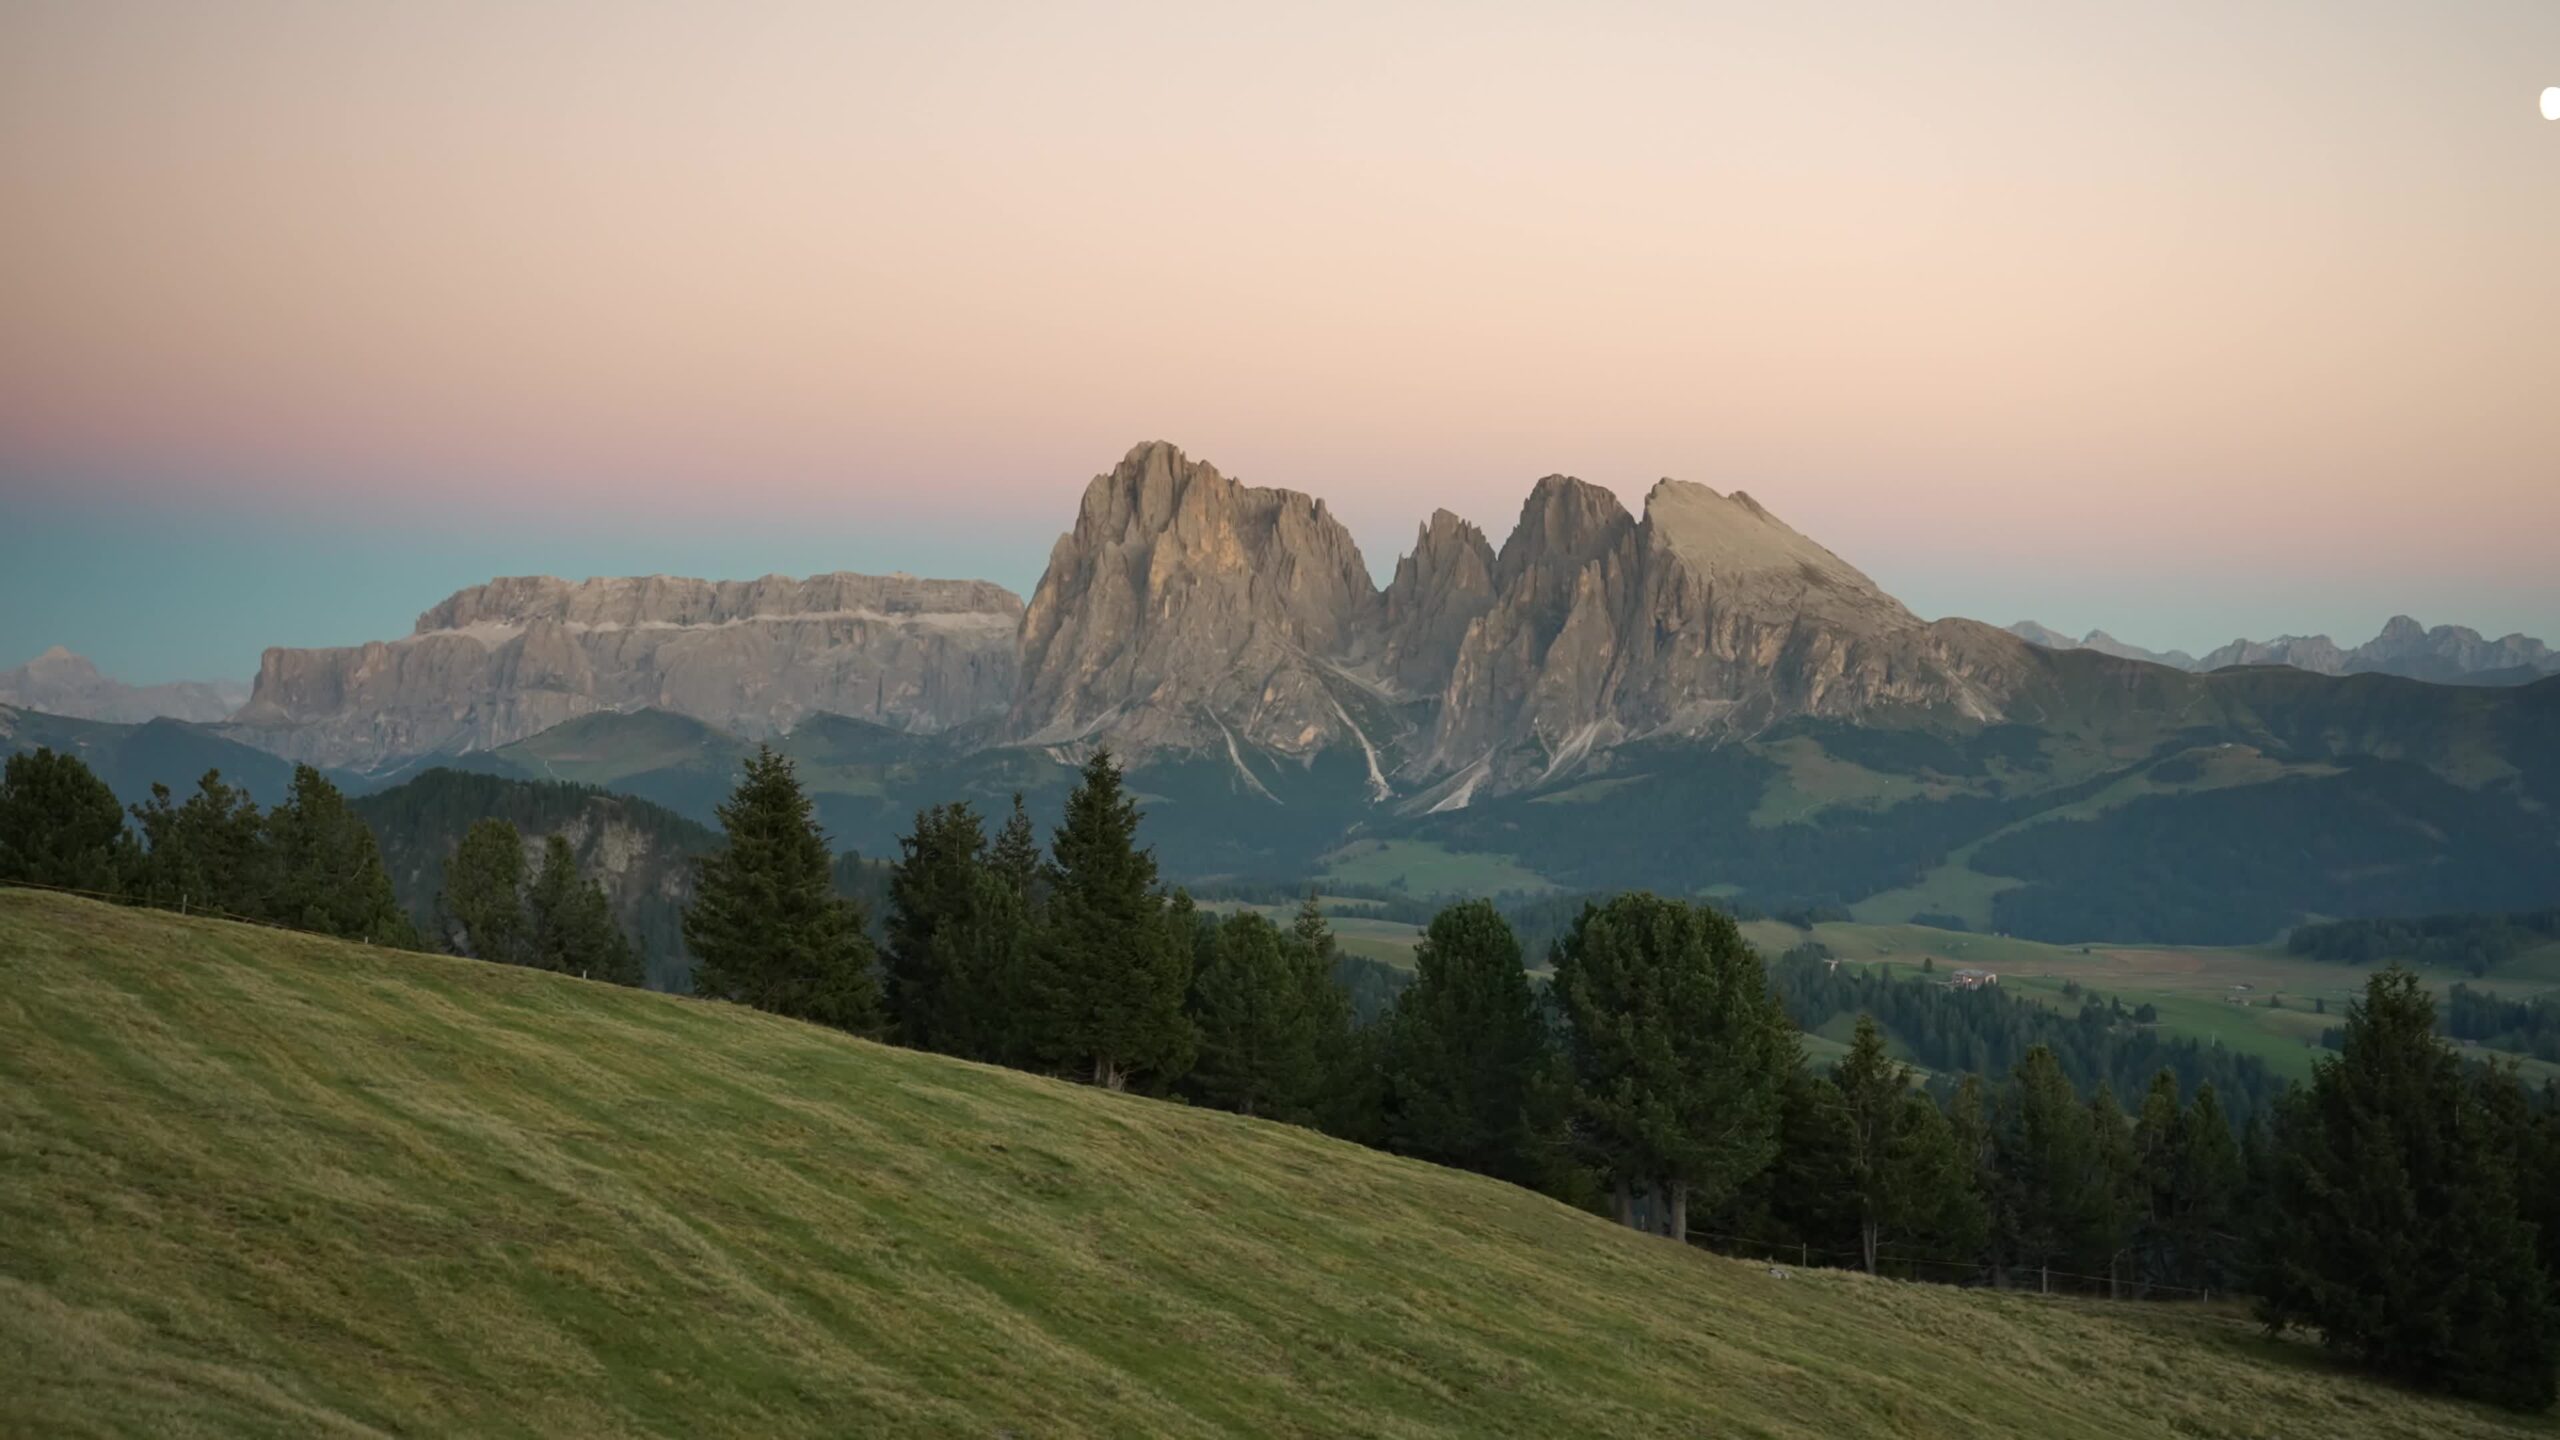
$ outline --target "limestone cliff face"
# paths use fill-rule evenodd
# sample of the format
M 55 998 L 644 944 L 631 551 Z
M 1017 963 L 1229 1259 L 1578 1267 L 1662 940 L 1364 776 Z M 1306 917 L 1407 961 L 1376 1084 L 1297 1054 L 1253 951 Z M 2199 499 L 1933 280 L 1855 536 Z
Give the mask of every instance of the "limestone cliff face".
M 1318 501 L 1295 491 L 1243 486 L 1168 444 L 1156 441 L 1133 448 L 1118 466 L 1088 483 L 1073 531 L 1062 537 L 1020 622 L 1019 682 L 1005 731 L 1016 742 L 1042 745 L 1108 743 L 1134 755 L 1161 749 L 1214 750 L 1234 743 L 1298 756 L 1358 738 L 1338 692 L 1352 683 L 1339 672 L 1377 623 L 1381 600 L 1348 533 Z
M 1858 716 L 1889 708 L 1938 709 L 1978 720 L 1997 717 L 2002 697 L 2026 670 L 2024 641 L 1967 622 L 1926 625 L 1849 564 L 1780 522 L 1749 496 L 1666 479 L 1648 494 L 1643 519 L 1632 519 L 1608 492 L 1566 477 L 1548 477 L 1535 488 L 1497 562 L 1495 604 L 1472 625 L 1459 649 L 1421 773 L 1470 775 L 1466 785 L 1534 780 L 1629 739 L 1747 733 L 1793 715 Z
M 658 706 L 749 735 L 772 734 L 815 712 L 841 713 L 913 730 L 937 730 L 1001 712 L 1012 689 L 1017 597 L 986 582 L 834 574 L 728 583 L 654 576 L 568 582 L 548 577 L 507 578 L 459 592 L 423 615 L 410 637 L 346 648 L 266 651 L 251 699 L 234 719 L 236 737 L 293 758 L 352 768 L 376 768 L 419 756 L 496 747 L 592 711 Z

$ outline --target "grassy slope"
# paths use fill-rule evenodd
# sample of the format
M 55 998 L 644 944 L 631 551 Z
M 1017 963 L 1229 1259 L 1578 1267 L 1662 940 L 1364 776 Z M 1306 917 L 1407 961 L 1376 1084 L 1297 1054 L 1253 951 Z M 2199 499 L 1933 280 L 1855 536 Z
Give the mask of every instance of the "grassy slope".
M 739 1010 L 544 975 L 0 890 L 0 1368 L 0 1431 L 15 1433 L 931 1434 L 1604 1435 L 2497 1435 L 2553 1433 L 2546 1425 L 2412 1396 L 2333 1372 L 2307 1347 L 2266 1342 L 2229 1314 L 1973 1293 L 1823 1272 L 1792 1277 L 1631 1235 L 1529 1194 L 1278 1127 L 892 1050 Z

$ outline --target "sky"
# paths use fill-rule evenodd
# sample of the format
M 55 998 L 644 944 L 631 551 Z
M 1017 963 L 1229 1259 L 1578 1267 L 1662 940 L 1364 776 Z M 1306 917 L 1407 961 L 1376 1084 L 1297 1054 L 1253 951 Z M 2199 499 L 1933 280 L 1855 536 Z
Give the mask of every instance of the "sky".
M 502 573 L 750 575 L 848 569 L 985 577 L 1028 593 L 1086 482 L 1139 440 L 1168 438 L 1238 478 L 1324 496 L 1382 577 L 1435 507 L 1505 535 L 1536 477 L 1571 472 L 1637 500 L 1662 475 L 1747 491 L 1925 614 L 2022 619 L 2199 651 L 2243 633 L 2369 637 L 2391 613 L 2560 639 L 2560 130 L 2536 105 L 2560 76 L 2560 3 L 1807 1 L 1803 4 L 886 4 L 587 0 L 402 6 L 195 0 L 0 1 L 0 667 L 64 643 L 130 681 L 251 674 L 261 647 L 388 639 L 449 591 Z

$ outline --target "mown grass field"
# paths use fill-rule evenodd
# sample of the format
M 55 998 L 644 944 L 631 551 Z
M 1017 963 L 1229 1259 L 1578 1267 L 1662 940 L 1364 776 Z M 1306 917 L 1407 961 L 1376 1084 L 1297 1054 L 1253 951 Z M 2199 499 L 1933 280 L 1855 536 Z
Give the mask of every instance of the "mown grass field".
M 1325 856 L 1320 879 L 1355 885 L 1398 886 L 1416 896 L 1489 896 L 1512 892 L 1540 892 L 1557 888 L 1550 880 L 1503 855 L 1452 850 L 1434 842 L 1398 839 L 1356 841 Z
M 1826 923 L 1807 931 L 1771 920 L 1741 927 L 1760 953 L 1773 958 L 1811 938 L 1852 963 L 1918 967 L 1927 959 L 1940 974 L 1965 966 L 1994 970 L 2005 992 L 2067 1009 L 2079 1006 L 2064 988 L 2074 982 L 2087 993 L 2118 998 L 2129 1008 L 2153 1003 L 2162 1029 L 2257 1055 L 2280 1074 L 2308 1079 L 2323 1029 L 2338 1025 L 2376 967 L 2331 964 L 2295 957 L 2279 946 L 2231 947 L 2069 946 L 1906 924 Z M 2560 991 L 2560 944 L 2530 950 L 2481 978 L 2445 971 L 2423 971 L 2428 986 L 2439 991 L 2459 982 L 2520 998 Z M 2560 1074 L 2560 1068 L 2517 1056 L 2529 1082 Z
M 2555 1434 L 2549 1423 L 2421 1397 L 2339 1373 L 2311 1346 L 2264 1340 L 2236 1313 L 1982 1293 L 1766 1267 L 1670 1247 L 1519 1190 L 1266 1124 L 883 1047 L 730 1007 L 23 892 L 0 894 L 0 1434 L 1697 1436 L 2503 1436 Z

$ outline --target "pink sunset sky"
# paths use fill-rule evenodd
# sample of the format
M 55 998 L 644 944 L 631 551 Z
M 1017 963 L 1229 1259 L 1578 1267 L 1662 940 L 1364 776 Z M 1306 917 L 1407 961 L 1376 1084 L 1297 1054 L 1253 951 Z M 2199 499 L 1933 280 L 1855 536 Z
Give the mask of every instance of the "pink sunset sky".
M 1029 585 L 1085 480 L 1139 439 L 1164 436 L 1245 479 L 1324 495 L 1382 573 L 1428 511 L 1445 505 L 1502 537 L 1536 476 L 1566 470 L 1637 498 L 1661 474 L 1749 491 L 1927 613 L 2037 619 L 2188 648 L 2287 629 L 2365 638 L 2391 611 L 2560 639 L 2560 128 L 2535 109 L 2560 74 L 2560 3 L 2043 3 L 1116 5 L 97 3 L 0 9 L 0 478 L 12 516 L 0 560 L 31 575 L 97 536 L 223 523 L 356 537 L 388 526 L 446 548 L 326 607 L 286 589 L 194 596 L 204 634 L 44 614 L 0 580 L 1 649 L 64 641 L 142 670 L 235 669 L 263 643 L 345 643 L 384 633 L 488 570 L 911 568 Z

